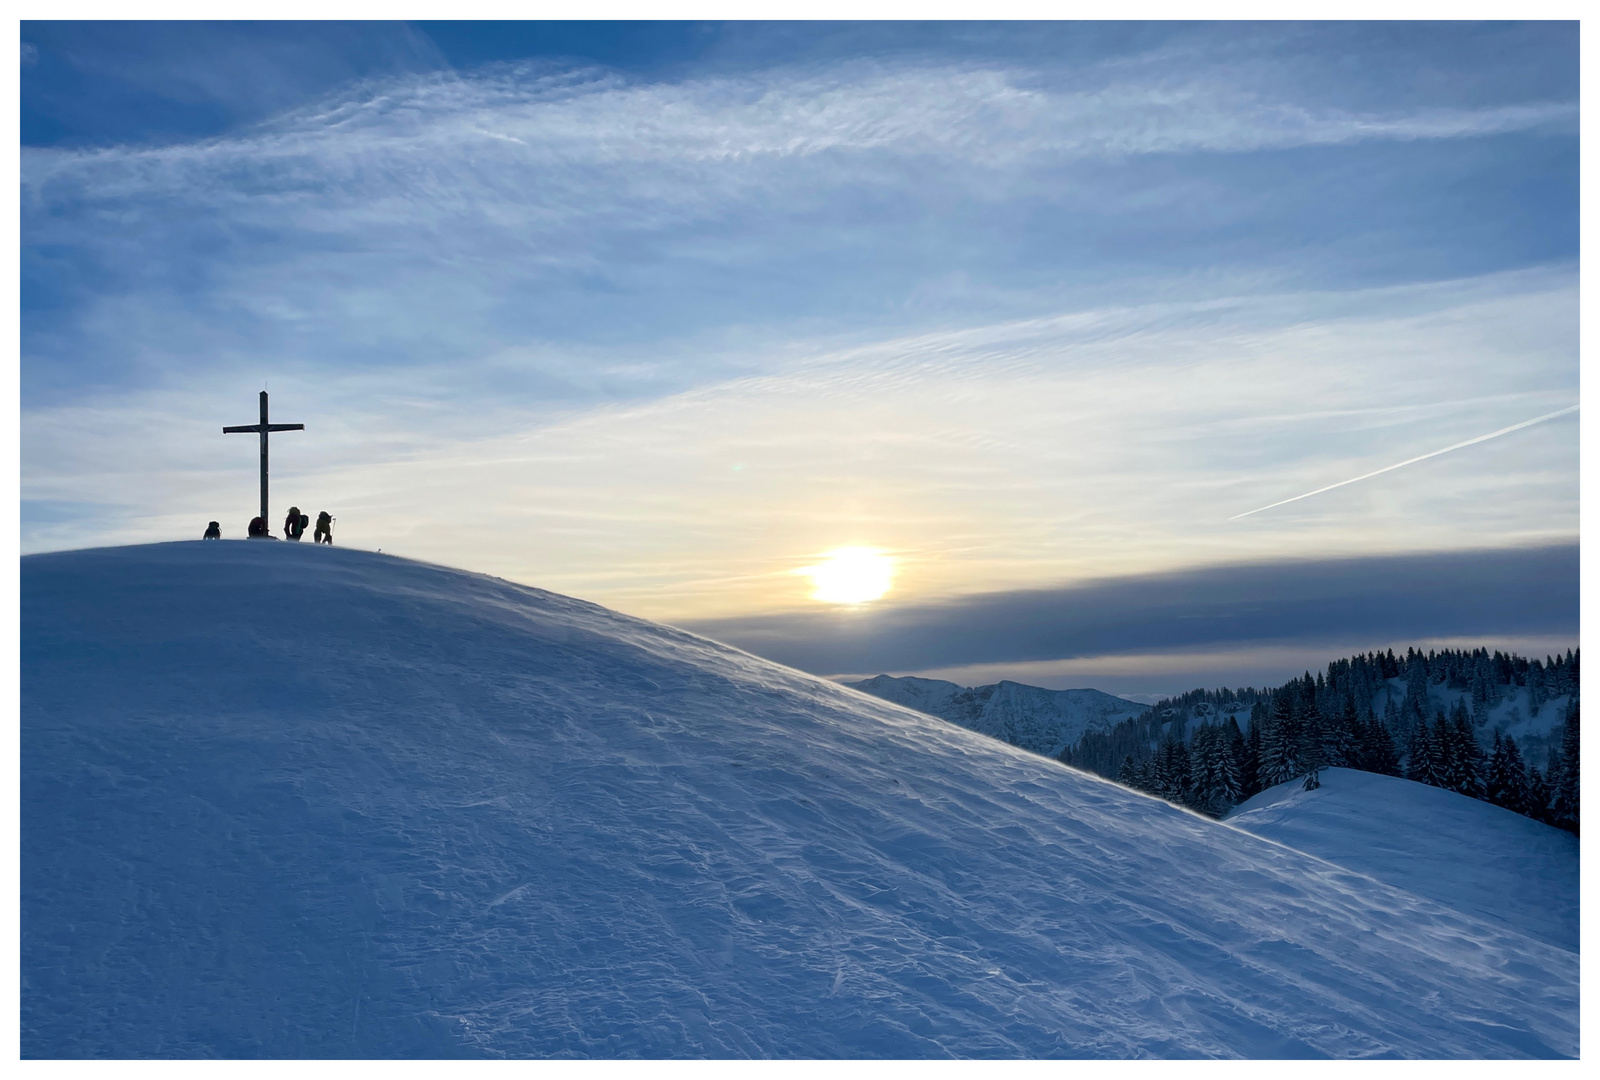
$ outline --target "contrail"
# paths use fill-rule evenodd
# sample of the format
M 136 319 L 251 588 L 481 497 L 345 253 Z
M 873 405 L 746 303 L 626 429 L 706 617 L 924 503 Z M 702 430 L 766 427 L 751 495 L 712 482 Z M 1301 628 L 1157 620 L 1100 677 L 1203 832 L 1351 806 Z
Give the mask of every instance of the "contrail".
M 1470 439 L 1352 478 L 1236 515 L 1228 520 L 1233 521 L 1280 506 L 1374 477 L 1418 462 L 1483 442 L 1577 411 L 1580 406 L 1575 405 L 1528 420 Z

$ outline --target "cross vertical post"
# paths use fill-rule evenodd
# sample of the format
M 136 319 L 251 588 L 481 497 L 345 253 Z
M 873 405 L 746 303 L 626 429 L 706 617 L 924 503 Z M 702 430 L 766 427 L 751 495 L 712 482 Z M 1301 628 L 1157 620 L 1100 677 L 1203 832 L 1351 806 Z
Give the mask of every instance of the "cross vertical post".
M 249 433 L 259 432 L 260 440 L 260 516 L 264 525 L 269 528 L 268 475 L 268 437 L 270 432 L 294 430 L 304 430 L 304 424 L 269 424 L 268 391 L 262 390 L 259 399 L 259 423 L 255 425 L 225 426 L 222 433 Z
M 268 400 L 267 391 L 263 390 L 260 394 L 259 428 L 260 432 L 260 512 L 264 524 L 271 524 L 268 515 L 268 431 Z

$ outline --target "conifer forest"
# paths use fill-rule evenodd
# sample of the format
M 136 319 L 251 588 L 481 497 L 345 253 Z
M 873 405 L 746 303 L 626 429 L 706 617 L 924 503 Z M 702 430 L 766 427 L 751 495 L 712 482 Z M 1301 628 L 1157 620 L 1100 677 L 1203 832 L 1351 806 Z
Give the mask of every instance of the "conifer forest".
M 1317 788 L 1322 769 L 1342 767 L 1407 778 L 1480 799 L 1577 834 L 1579 817 L 1579 660 L 1577 650 L 1542 661 L 1485 649 L 1420 652 L 1409 648 L 1403 657 L 1390 650 L 1330 662 L 1325 673 L 1303 675 L 1275 688 L 1196 690 L 1157 703 L 1148 713 L 1124 721 L 1105 732 L 1091 732 L 1061 754 L 1060 761 L 1218 818 L 1267 787 L 1302 778 L 1306 789 Z M 1522 728 L 1525 746 L 1510 730 Z

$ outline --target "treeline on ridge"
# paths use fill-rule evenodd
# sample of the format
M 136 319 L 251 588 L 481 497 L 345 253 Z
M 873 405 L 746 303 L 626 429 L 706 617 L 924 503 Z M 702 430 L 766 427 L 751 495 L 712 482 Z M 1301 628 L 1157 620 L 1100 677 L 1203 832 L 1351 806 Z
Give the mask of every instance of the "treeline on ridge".
M 1157 703 L 1148 713 L 1123 721 L 1107 732 L 1091 732 L 1061 754 L 1060 761 L 1219 818 L 1260 790 L 1301 777 L 1313 789 L 1323 768 L 1344 767 L 1403 777 L 1478 798 L 1576 833 L 1579 803 L 1579 659 L 1576 650 L 1542 661 L 1486 650 L 1407 651 L 1402 658 L 1391 650 L 1333 661 L 1324 674 L 1306 674 L 1277 688 L 1196 690 Z M 1526 759 L 1514 738 L 1494 728 L 1492 743 L 1486 750 L 1477 733 L 1489 734 L 1489 714 L 1517 688 L 1525 688 L 1530 718 L 1554 699 L 1567 698 L 1560 740 L 1549 747 L 1544 768 Z M 1434 703 L 1429 687 L 1457 692 L 1449 709 Z

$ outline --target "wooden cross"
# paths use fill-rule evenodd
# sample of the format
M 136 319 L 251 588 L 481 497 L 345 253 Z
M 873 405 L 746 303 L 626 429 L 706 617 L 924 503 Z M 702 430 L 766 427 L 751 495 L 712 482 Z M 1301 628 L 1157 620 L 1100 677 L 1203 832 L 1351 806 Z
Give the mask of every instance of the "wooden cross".
M 223 433 L 260 433 L 260 506 L 262 523 L 270 530 L 270 520 L 268 514 L 268 432 L 295 430 L 304 430 L 304 424 L 269 424 L 268 419 L 268 394 L 264 389 L 260 394 L 260 419 L 258 425 L 224 426 Z

